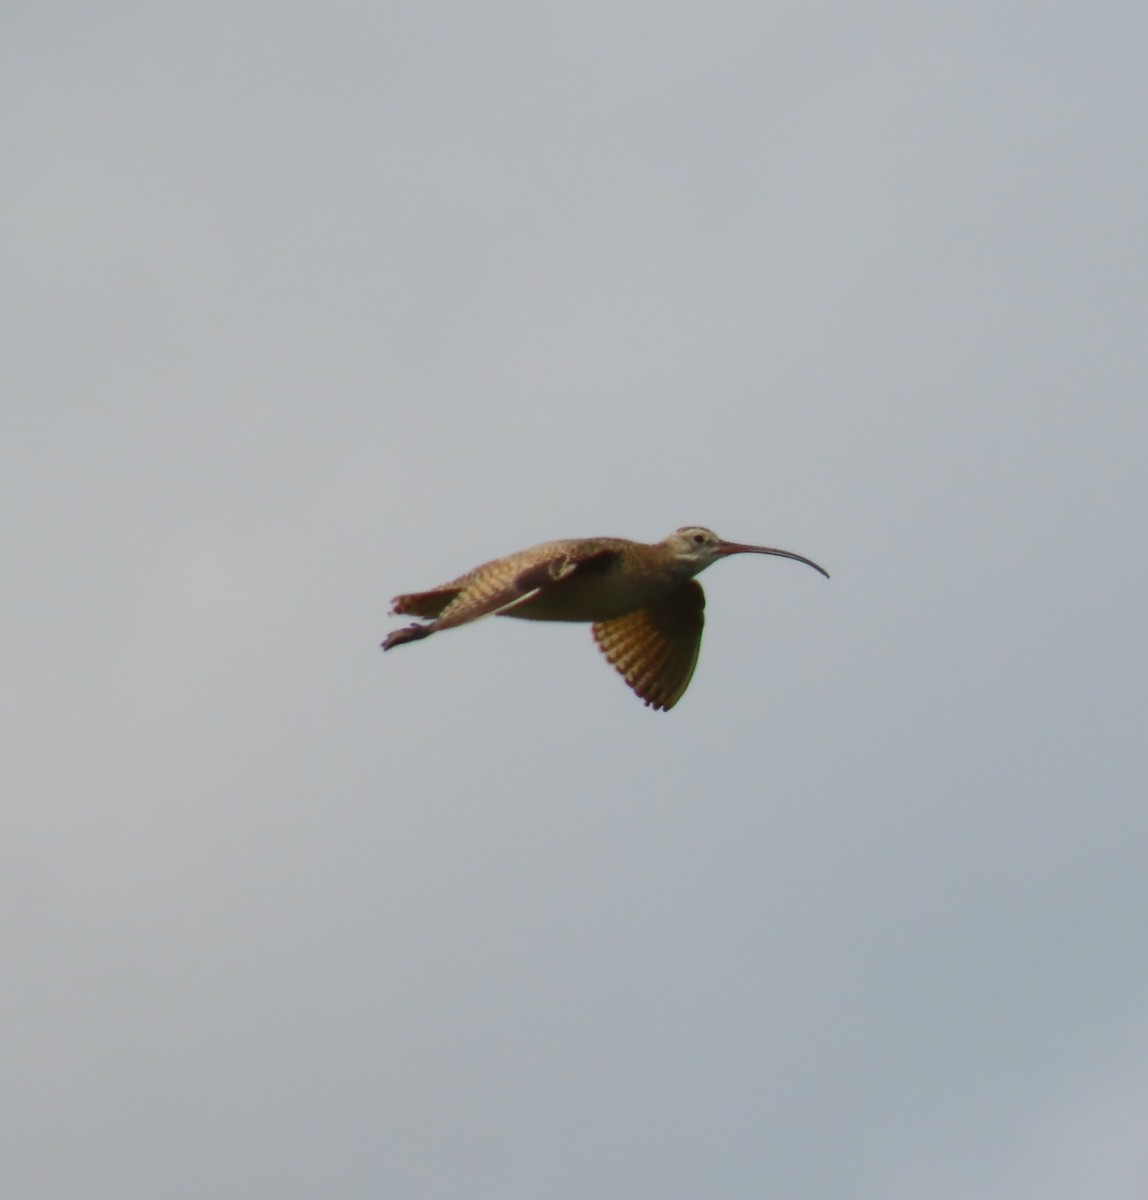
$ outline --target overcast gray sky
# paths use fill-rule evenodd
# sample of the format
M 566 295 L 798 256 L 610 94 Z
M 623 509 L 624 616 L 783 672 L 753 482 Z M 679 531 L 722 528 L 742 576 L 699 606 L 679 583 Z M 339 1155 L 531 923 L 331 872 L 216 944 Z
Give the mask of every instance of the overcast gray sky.
M 1148 1193 L 1148 654 L 1145 631 L 1148 398 L 1148 9 L 1141 3 L 354 3 L 141 4 L 9 3 L 2 24 L 4 704 L 0 898 L 3 1200 L 234 1198 L 885 1200 L 1142 1200 Z M 602 661 L 585 628 L 493 620 L 382 656 L 388 600 L 540 540 L 601 533 L 653 540 L 688 522 L 814 557 L 833 580 L 779 559 L 734 558 L 705 574 L 709 628 L 692 688 L 672 714 L 647 711 Z

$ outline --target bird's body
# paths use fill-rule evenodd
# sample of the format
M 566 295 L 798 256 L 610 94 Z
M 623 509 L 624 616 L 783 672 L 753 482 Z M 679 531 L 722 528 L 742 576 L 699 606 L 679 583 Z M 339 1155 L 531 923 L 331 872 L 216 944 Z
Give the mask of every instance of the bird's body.
M 670 709 L 684 693 L 697 661 L 703 625 L 704 593 L 693 577 L 719 558 L 738 553 L 760 553 L 791 558 L 828 574 L 809 559 L 786 551 L 725 542 L 701 526 L 681 528 L 662 542 L 650 544 L 609 537 L 563 540 L 544 543 L 484 564 L 436 589 L 396 596 L 391 613 L 423 617 L 429 624 L 414 624 L 391 633 L 382 644 L 384 650 L 491 614 L 532 620 L 590 622 L 599 647 L 640 698 L 655 708 Z

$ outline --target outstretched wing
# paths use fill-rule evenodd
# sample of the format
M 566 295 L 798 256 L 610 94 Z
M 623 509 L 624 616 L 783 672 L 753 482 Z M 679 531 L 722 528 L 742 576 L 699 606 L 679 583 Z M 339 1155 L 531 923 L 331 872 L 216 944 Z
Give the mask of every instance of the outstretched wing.
M 704 620 L 704 593 L 700 584 L 691 578 L 656 605 L 592 625 L 594 637 L 608 660 L 643 701 L 656 709 L 669 710 L 680 699 L 689 684 L 698 659 Z
M 437 631 L 461 625 L 486 616 L 512 612 L 558 582 L 574 578 L 581 573 L 605 568 L 617 558 L 617 551 L 611 547 L 574 541 L 552 543 L 487 563 L 464 576 L 430 592 L 407 594 L 395 598 L 392 613 L 434 617 L 432 629 Z

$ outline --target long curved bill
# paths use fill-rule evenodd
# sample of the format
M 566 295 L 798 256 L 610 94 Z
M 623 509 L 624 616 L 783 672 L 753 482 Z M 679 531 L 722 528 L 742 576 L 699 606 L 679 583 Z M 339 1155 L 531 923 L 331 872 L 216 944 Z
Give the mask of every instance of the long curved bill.
M 719 556 L 726 556 L 743 553 L 752 553 L 784 557 L 805 564 L 829 579 L 829 574 L 825 569 L 811 560 L 798 554 L 779 549 L 721 541 L 716 549 Z

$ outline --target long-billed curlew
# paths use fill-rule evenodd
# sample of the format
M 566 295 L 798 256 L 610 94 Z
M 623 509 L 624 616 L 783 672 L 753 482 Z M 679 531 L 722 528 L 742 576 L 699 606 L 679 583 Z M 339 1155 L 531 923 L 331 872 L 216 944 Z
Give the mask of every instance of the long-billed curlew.
M 638 696 L 655 709 L 668 710 L 676 704 L 688 686 L 698 658 L 704 621 L 704 591 L 693 577 L 721 558 L 743 552 L 779 556 L 804 563 L 828 577 L 828 572 L 806 557 L 779 549 L 727 542 L 705 527 L 687 525 L 655 545 L 610 537 L 552 541 L 485 563 L 453 581 L 427 591 L 396 596 L 391 615 L 412 615 L 426 620 L 389 633 L 381 646 L 385 650 L 492 614 L 544 621 L 591 622 L 598 646 Z

